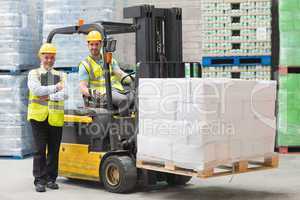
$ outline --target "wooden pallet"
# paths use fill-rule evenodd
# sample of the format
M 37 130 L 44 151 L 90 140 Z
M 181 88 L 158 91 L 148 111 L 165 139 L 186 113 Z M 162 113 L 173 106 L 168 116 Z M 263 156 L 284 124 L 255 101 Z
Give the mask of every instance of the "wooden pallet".
M 181 168 L 177 166 L 170 162 L 166 162 L 163 164 L 145 161 L 141 160 L 137 160 L 136 166 L 139 168 L 150 170 L 176 174 L 181 175 L 187 176 L 191 176 L 205 179 L 207 178 L 225 176 L 229 175 L 245 173 L 271 169 L 278 167 L 279 163 L 279 159 L 278 154 L 272 154 L 263 158 L 263 161 L 241 160 L 237 162 L 232 163 L 228 165 L 220 165 L 213 168 L 207 167 L 203 170 L 199 171 L 195 171 L 190 169 Z
M 23 70 L 18 69 L 14 69 L 6 70 L 7 69 L 3 70 L 5 69 L 0 69 L 0 74 L 11 75 L 20 75 L 25 72 L 27 72 L 30 70 L 28 69 L 21 69 Z
M 290 73 L 292 74 L 294 73 L 299 74 L 300 72 L 300 67 L 292 66 L 279 66 L 278 69 L 278 74 L 282 75 L 286 75 Z
M 300 154 L 300 146 L 282 146 L 278 147 L 278 152 L 281 154 Z
M 224 3 L 242 3 L 245 1 L 241 0 L 223 0 Z M 251 0 L 247 2 L 270 2 L 270 0 L 253 0 L 251 1 Z

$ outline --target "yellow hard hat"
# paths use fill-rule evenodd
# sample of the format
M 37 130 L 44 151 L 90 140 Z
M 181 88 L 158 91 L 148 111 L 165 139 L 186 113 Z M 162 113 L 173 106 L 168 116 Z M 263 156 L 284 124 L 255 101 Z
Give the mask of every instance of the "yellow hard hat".
M 88 42 L 93 41 L 102 41 L 102 34 L 101 36 L 100 32 L 96 31 L 92 31 L 90 32 L 89 32 L 86 38 L 86 39 Z
M 50 43 L 46 43 L 42 45 L 39 51 L 39 55 L 40 55 L 44 53 L 49 53 L 56 54 L 56 47 L 52 44 Z

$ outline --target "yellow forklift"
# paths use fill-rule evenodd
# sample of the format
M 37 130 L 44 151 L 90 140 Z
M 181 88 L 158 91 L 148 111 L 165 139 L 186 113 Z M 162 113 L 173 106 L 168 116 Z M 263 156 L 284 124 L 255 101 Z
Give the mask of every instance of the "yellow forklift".
M 59 161 L 59 175 L 67 178 L 96 181 L 102 182 L 106 190 L 116 193 L 126 193 L 132 191 L 137 185 L 142 186 L 153 185 L 160 181 L 165 181 L 170 185 L 185 185 L 194 176 L 200 178 L 216 177 L 275 168 L 279 165 L 277 155 L 264 158 L 263 162 L 253 162 L 243 161 L 235 163 L 230 166 L 220 166 L 223 171 L 214 173 L 214 169 L 207 169 L 202 172 L 196 172 L 192 170 L 176 169 L 176 166 L 167 166 L 159 167 L 136 161 L 137 146 L 136 137 L 139 132 L 138 107 L 138 78 L 185 78 L 185 66 L 182 60 L 182 14 L 180 8 L 156 8 L 150 5 L 124 8 L 124 18 L 133 18 L 133 23 L 122 23 L 98 21 L 88 24 L 79 23 L 78 25 L 54 29 L 48 36 L 47 42 L 51 43 L 56 34 L 87 34 L 93 30 L 99 31 L 104 38 L 102 52 L 104 63 L 106 94 L 106 101 L 102 102 L 95 96 L 85 100 L 85 107 L 72 110 L 65 110 L 65 124 L 63 128 L 63 135 Z M 135 82 L 129 86 L 124 86 L 134 94 L 135 103 L 131 108 L 131 115 L 124 117 L 120 116 L 117 109 L 112 106 L 111 81 L 109 67 L 112 53 L 116 48 L 116 41 L 111 37 L 116 34 L 131 34 L 135 34 L 136 69 L 121 80 L 122 85 L 128 76 Z M 248 164 L 254 165 L 255 167 L 248 168 Z
M 84 99 L 86 107 L 73 110 L 65 110 L 65 124 L 63 128 L 63 136 L 59 159 L 59 175 L 67 178 L 97 181 L 102 182 L 106 190 L 117 193 L 125 193 L 133 190 L 137 185 L 145 185 L 154 184 L 158 181 L 166 181 L 172 185 L 183 185 L 189 181 L 192 177 L 172 174 L 141 169 L 137 169 L 136 164 L 136 154 L 137 150 L 136 137 L 138 133 L 138 120 L 137 91 L 139 78 L 175 78 L 184 77 L 184 66 L 182 62 L 182 35 L 181 8 L 162 9 L 147 5 L 124 8 L 124 18 L 133 18 L 134 23 L 122 23 L 98 21 L 89 24 L 85 24 L 81 22 L 75 26 L 64 27 L 55 29 L 48 35 L 47 42 L 51 43 L 55 36 L 59 34 L 69 35 L 76 34 L 87 34 L 93 30 L 97 30 L 104 36 L 102 52 L 104 56 L 104 62 L 106 93 L 106 102 L 99 102 L 98 98 L 93 96 L 88 99 Z M 121 80 L 122 85 L 127 76 L 136 81 L 129 86 L 125 87 L 133 93 L 135 97 L 135 103 L 131 108 L 131 116 L 121 117 L 118 113 L 117 109 L 112 106 L 111 83 L 109 69 L 111 54 L 116 50 L 116 41 L 110 37 L 115 34 L 124 34 L 131 33 L 135 34 L 136 40 L 136 60 L 138 69 L 136 69 Z

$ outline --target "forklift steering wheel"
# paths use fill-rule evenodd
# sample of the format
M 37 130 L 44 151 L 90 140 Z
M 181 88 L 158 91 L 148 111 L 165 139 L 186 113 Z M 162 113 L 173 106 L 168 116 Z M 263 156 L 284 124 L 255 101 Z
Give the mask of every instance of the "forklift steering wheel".
M 122 85 L 126 84 L 124 82 L 127 77 L 130 77 L 132 81 L 132 82 L 136 79 L 132 76 L 137 73 L 134 71 L 130 73 L 123 77 L 120 82 L 121 82 Z

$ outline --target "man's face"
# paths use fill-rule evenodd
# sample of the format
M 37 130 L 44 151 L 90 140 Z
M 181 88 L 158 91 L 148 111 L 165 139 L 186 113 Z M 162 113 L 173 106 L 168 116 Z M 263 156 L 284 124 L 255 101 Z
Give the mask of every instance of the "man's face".
M 45 69 L 50 69 L 52 66 L 53 68 L 53 66 L 55 62 L 55 54 L 51 53 L 44 53 L 46 54 L 41 54 L 40 58 L 41 60 L 41 62 Z
M 101 45 L 101 41 L 92 41 L 88 42 L 88 47 L 92 56 L 99 56 L 100 52 Z

